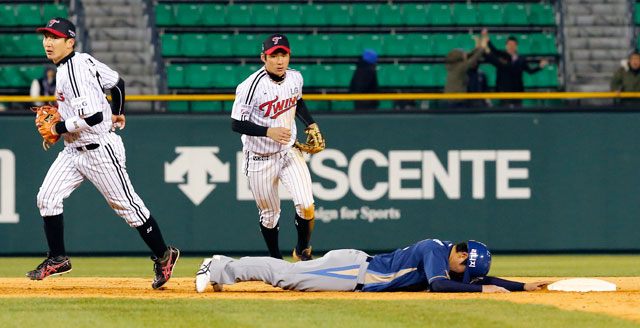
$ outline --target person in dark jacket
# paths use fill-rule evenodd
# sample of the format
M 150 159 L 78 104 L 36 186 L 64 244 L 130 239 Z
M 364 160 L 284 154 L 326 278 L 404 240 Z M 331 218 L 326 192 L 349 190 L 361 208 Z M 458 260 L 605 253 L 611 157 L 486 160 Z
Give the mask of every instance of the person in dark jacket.
M 474 66 L 473 64 L 467 72 L 468 81 L 467 86 L 467 92 L 472 93 L 482 93 L 489 92 L 487 77 L 483 71 L 479 69 L 479 65 L 477 61 Z M 468 103 L 471 107 L 476 108 L 488 107 L 490 103 L 488 99 L 470 99 Z
M 476 48 L 469 53 L 464 53 L 463 49 L 453 49 L 445 56 L 445 65 L 447 72 L 446 85 L 445 83 L 444 93 L 466 93 L 468 90 L 468 71 L 474 67 L 477 69 L 479 60 L 481 60 L 482 56 L 487 50 L 488 37 L 481 40 L 476 38 Z M 456 108 L 470 105 L 474 102 L 460 99 L 451 99 L 444 102 L 446 108 Z
M 531 68 L 527 62 L 526 58 L 517 54 L 518 43 L 517 39 L 513 37 L 509 37 L 506 43 L 506 51 L 498 50 L 490 41 L 488 44 L 489 48 L 489 52 L 485 57 L 487 61 L 497 67 L 496 92 L 524 92 L 523 77 L 523 70 L 532 75 L 539 71 L 548 64 L 548 60 L 541 60 L 537 67 Z M 521 105 L 522 99 L 508 99 L 501 102 L 504 105 L 513 107 Z M 486 28 L 482 32 L 483 37 L 488 37 L 488 32 Z
M 376 69 L 377 53 L 373 50 L 365 49 L 358 63 L 350 84 L 349 93 L 378 93 L 378 82 Z M 355 101 L 355 110 L 374 110 L 378 107 L 379 103 L 377 100 L 371 100 L 367 101 Z
M 611 90 L 618 93 L 623 92 L 640 92 L 640 53 L 634 51 L 630 56 L 628 62 L 624 63 L 615 73 L 611 81 L 610 86 Z M 627 106 L 636 106 L 640 105 L 640 99 L 636 98 L 626 98 L 619 101 L 620 105 Z

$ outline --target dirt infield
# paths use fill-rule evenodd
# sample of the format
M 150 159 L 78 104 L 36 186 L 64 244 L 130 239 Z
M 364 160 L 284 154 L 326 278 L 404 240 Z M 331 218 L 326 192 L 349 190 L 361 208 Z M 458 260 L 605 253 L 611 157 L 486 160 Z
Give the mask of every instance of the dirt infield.
M 589 293 L 540 291 L 527 293 L 487 294 L 476 293 L 468 294 L 410 293 L 399 292 L 395 293 L 310 292 L 285 291 L 260 282 L 247 282 L 224 287 L 224 292 L 214 293 L 210 288 L 206 293 L 199 294 L 194 291 L 193 278 L 173 278 L 163 290 L 151 290 L 151 280 L 142 278 L 88 278 L 54 277 L 43 281 L 31 281 L 24 278 L 0 278 L 0 298 L 15 297 L 39 297 L 62 298 L 93 297 L 118 298 L 143 298 L 166 299 L 172 298 L 205 299 L 266 299 L 287 300 L 324 298 L 329 299 L 396 300 L 424 300 L 469 299 L 478 298 L 513 301 L 511 302 L 551 305 L 566 310 L 573 310 L 599 313 L 636 321 L 640 321 L 640 277 L 625 277 L 599 278 L 616 284 L 618 290 L 614 292 L 593 292 Z M 544 280 L 558 280 L 567 278 L 525 278 L 511 277 L 510 279 L 526 282 Z

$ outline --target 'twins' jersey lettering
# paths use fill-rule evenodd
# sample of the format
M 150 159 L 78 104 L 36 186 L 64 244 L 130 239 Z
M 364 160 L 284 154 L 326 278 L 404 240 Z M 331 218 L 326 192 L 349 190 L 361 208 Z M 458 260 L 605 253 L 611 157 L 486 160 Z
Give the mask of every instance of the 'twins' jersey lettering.
M 294 96 L 294 97 L 284 100 L 278 101 L 278 95 L 276 98 L 270 101 L 264 103 L 259 106 L 259 110 L 265 111 L 264 117 L 268 117 L 273 109 L 273 114 L 271 117 L 273 120 L 290 109 L 296 106 L 298 98 Z

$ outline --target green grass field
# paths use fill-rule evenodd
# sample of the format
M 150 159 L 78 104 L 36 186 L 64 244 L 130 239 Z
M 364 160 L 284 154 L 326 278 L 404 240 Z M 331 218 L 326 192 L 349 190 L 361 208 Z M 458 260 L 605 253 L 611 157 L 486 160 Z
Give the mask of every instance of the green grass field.
M 0 327 L 27 327 L 61 325 L 65 327 L 311 327 L 556 327 L 640 327 L 639 323 L 604 315 L 574 311 L 565 311 L 549 306 L 480 299 L 464 300 L 416 300 L 396 301 L 309 299 L 291 301 L 238 299 L 175 299 L 163 300 L 74 298 L 70 299 L 0 298 Z M 490 275 L 501 276 L 591 276 L 640 276 L 640 255 L 597 255 L 499 256 L 495 257 Z M 146 258 L 79 258 L 72 258 L 74 270 L 68 277 L 152 277 L 152 262 Z M 41 258 L 1 258 L 0 277 L 23 277 L 25 272 L 39 264 Z M 193 277 L 201 258 L 182 257 L 176 266 L 175 277 Z

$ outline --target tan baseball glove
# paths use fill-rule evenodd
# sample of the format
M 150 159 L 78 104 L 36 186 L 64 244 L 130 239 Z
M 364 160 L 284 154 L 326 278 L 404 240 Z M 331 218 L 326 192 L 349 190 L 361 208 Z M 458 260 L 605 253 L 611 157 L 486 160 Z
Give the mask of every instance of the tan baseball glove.
M 61 116 L 56 107 L 48 105 L 46 105 L 39 107 L 32 107 L 31 110 L 36 112 L 36 116 L 35 123 L 39 133 L 43 136 L 43 148 L 45 151 L 58 141 L 60 139 L 60 135 L 54 135 L 51 130 L 52 126 L 61 121 Z
M 303 131 L 307 134 L 307 138 L 306 143 L 302 144 L 296 141 L 295 146 L 299 148 L 300 150 L 308 153 L 313 154 L 317 153 L 325 149 L 325 140 L 322 134 L 317 126 L 312 127 L 308 128 Z

